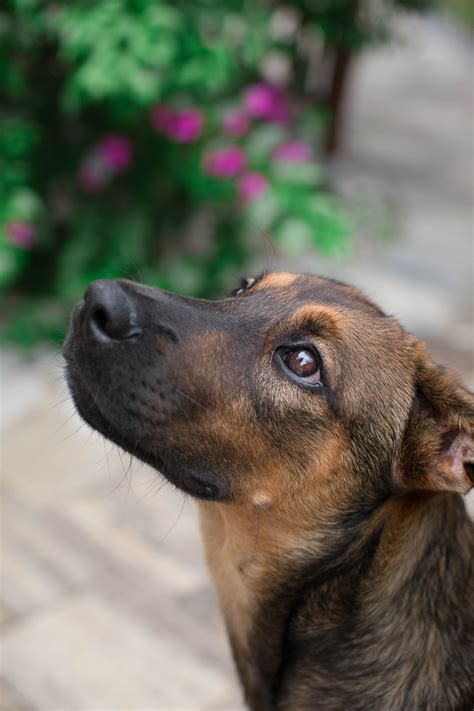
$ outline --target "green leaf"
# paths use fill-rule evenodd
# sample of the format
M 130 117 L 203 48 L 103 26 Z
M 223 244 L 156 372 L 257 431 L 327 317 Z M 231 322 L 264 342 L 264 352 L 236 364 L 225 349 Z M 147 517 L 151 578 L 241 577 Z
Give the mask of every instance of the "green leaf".
M 297 162 L 275 161 L 272 166 L 272 171 L 275 178 L 282 183 L 289 183 L 305 187 L 315 187 L 320 180 L 320 174 L 317 166 L 312 162 Z
M 273 224 L 279 216 L 281 211 L 281 207 L 276 195 L 271 188 L 266 193 L 248 203 L 245 209 L 245 219 L 247 224 L 253 229 L 270 230 Z
M 246 142 L 246 148 L 251 159 L 258 161 L 264 158 L 266 160 L 273 150 L 284 140 L 286 133 L 284 129 L 280 126 L 269 124 L 258 125 L 250 132 Z
M 294 217 L 288 217 L 273 231 L 280 244 L 284 253 L 290 255 L 299 255 L 308 253 L 312 251 L 314 244 L 314 236 L 310 224 L 301 219 Z
M 20 249 L 16 249 L 12 246 L 0 243 L 0 292 L 2 292 L 9 287 L 14 284 L 18 276 L 24 267 L 29 257 L 28 253 Z

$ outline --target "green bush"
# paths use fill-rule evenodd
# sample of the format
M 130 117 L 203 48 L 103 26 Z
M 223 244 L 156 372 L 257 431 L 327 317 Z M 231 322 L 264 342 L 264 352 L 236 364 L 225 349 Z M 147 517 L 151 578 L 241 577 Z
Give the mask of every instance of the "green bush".
M 258 234 L 267 233 L 285 250 L 306 250 L 313 246 L 327 253 L 342 248 L 348 236 L 348 220 L 324 187 L 318 154 L 329 110 L 304 88 L 315 46 L 353 51 L 386 34 L 386 17 L 353 10 L 358 5 L 351 0 L 288 2 L 283 10 L 270 0 L 198 0 L 181 4 L 170 0 L 98 0 L 94 2 L 39 0 L 12 0 L 0 12 L 0 291 L 9 296 L 2 337 L 27 344 L 62 337 L 67 310 L 93 278 L 128 277 L 202 296 L 229 289 L 231 275 L 243 267 L 263 239 Z M 288 89 L 261 79 L 262 62 L 283 68 Z

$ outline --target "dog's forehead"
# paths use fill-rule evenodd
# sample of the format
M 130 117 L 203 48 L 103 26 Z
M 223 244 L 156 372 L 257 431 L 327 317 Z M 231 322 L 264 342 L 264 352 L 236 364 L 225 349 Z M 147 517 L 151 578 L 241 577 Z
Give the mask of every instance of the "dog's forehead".
M 249 295 L 261 295 L 267 301 L 279 304 L 287 304 L 291 309 L 302 304 L 326 305 L 333 305 L 350 311 L 359 310 L 372 313 L 378 316 L 385 316 L 384 312 L 360 290 L 343 282 L 337 280 L 314 275 L 302 274 L 296 274 L 285 272 L 274 272 L 264 274 L 256 279 L 249 290 Z

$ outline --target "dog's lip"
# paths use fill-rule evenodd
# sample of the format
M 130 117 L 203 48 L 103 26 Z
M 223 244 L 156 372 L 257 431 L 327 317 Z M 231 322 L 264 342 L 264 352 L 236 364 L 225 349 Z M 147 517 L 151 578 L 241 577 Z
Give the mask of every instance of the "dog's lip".
M 151 455 L 147 453 L 136 451 L 136 456 L 160 472 L 163 477 L 181 491 L 195 498 L 210 501 L 218 501 L 224 499 L 224 493 L 215 483 L 211 482 L 205 477 L 198 476 L 177 467 L 170 466 L 169 460 L 166 464 L 164 460 L 165 459 L 156 454 Z
M 209 482 L 203 481 L 194 475 L 190 475 L 190 479 L 192 480 L 193 484 L 193 489 L 197 489 L 201 497 L 207 499 L 214 500 L 219 497 L 219 491 L 218 487 L 214 484 Z
M 181 491 L 198 499 L 210 501 L 218 501 L 226 498 L 225 491 L 212 480 L 212 474 L 206 475 L 196 474 L 172 462 L 170 456 L 164 452 L 162 456 L 155 452 L 151 452 L 139 442 L 134 441 L 133 445 L 116 427 L 110 420 L 99 405 L 91 390 L 80 375 L 77 368 L 72 368 L 69 361 L 67 369 L 67 381 L 77 409 L 82 418 L 95 430 L 102 435 L 156 470 L 168 481 Z

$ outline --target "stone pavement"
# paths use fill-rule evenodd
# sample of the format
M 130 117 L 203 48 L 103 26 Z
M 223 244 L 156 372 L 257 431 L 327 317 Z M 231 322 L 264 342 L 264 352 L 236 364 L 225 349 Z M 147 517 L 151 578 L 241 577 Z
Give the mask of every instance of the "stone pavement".
M 30 363 L 7 351 L 2 358 L 2 466 L 3 476 L 2 533 L 2 622 L 1 709 L 16 711 L 232 711 L 242 708 L 225 637 L 203 561 L 193 504 L 160 480 L 150 469 L 130 460 L 82 426 L 65 401 L 58 357 L 43 356 Z M 471 49 L 460 33 L 437 19 L 423 19 L 400 23 L 401 42 L 363 56 L 354 76 L 347 150 L 334 171 L 339 189 L 359 204 L 358 239 L 352 256 L 333 263 L 318 259 L 313 269 L 340 276 L 360 285 L 415 332 L 428 340 L 435 356 L 458 370 L 474 386 L 472 350 L 472 157 L 468 139 L 472 114 Z M 392 215 L 401 238 L 388 242 L 374 241 L 373 235 L 385 214 Z

